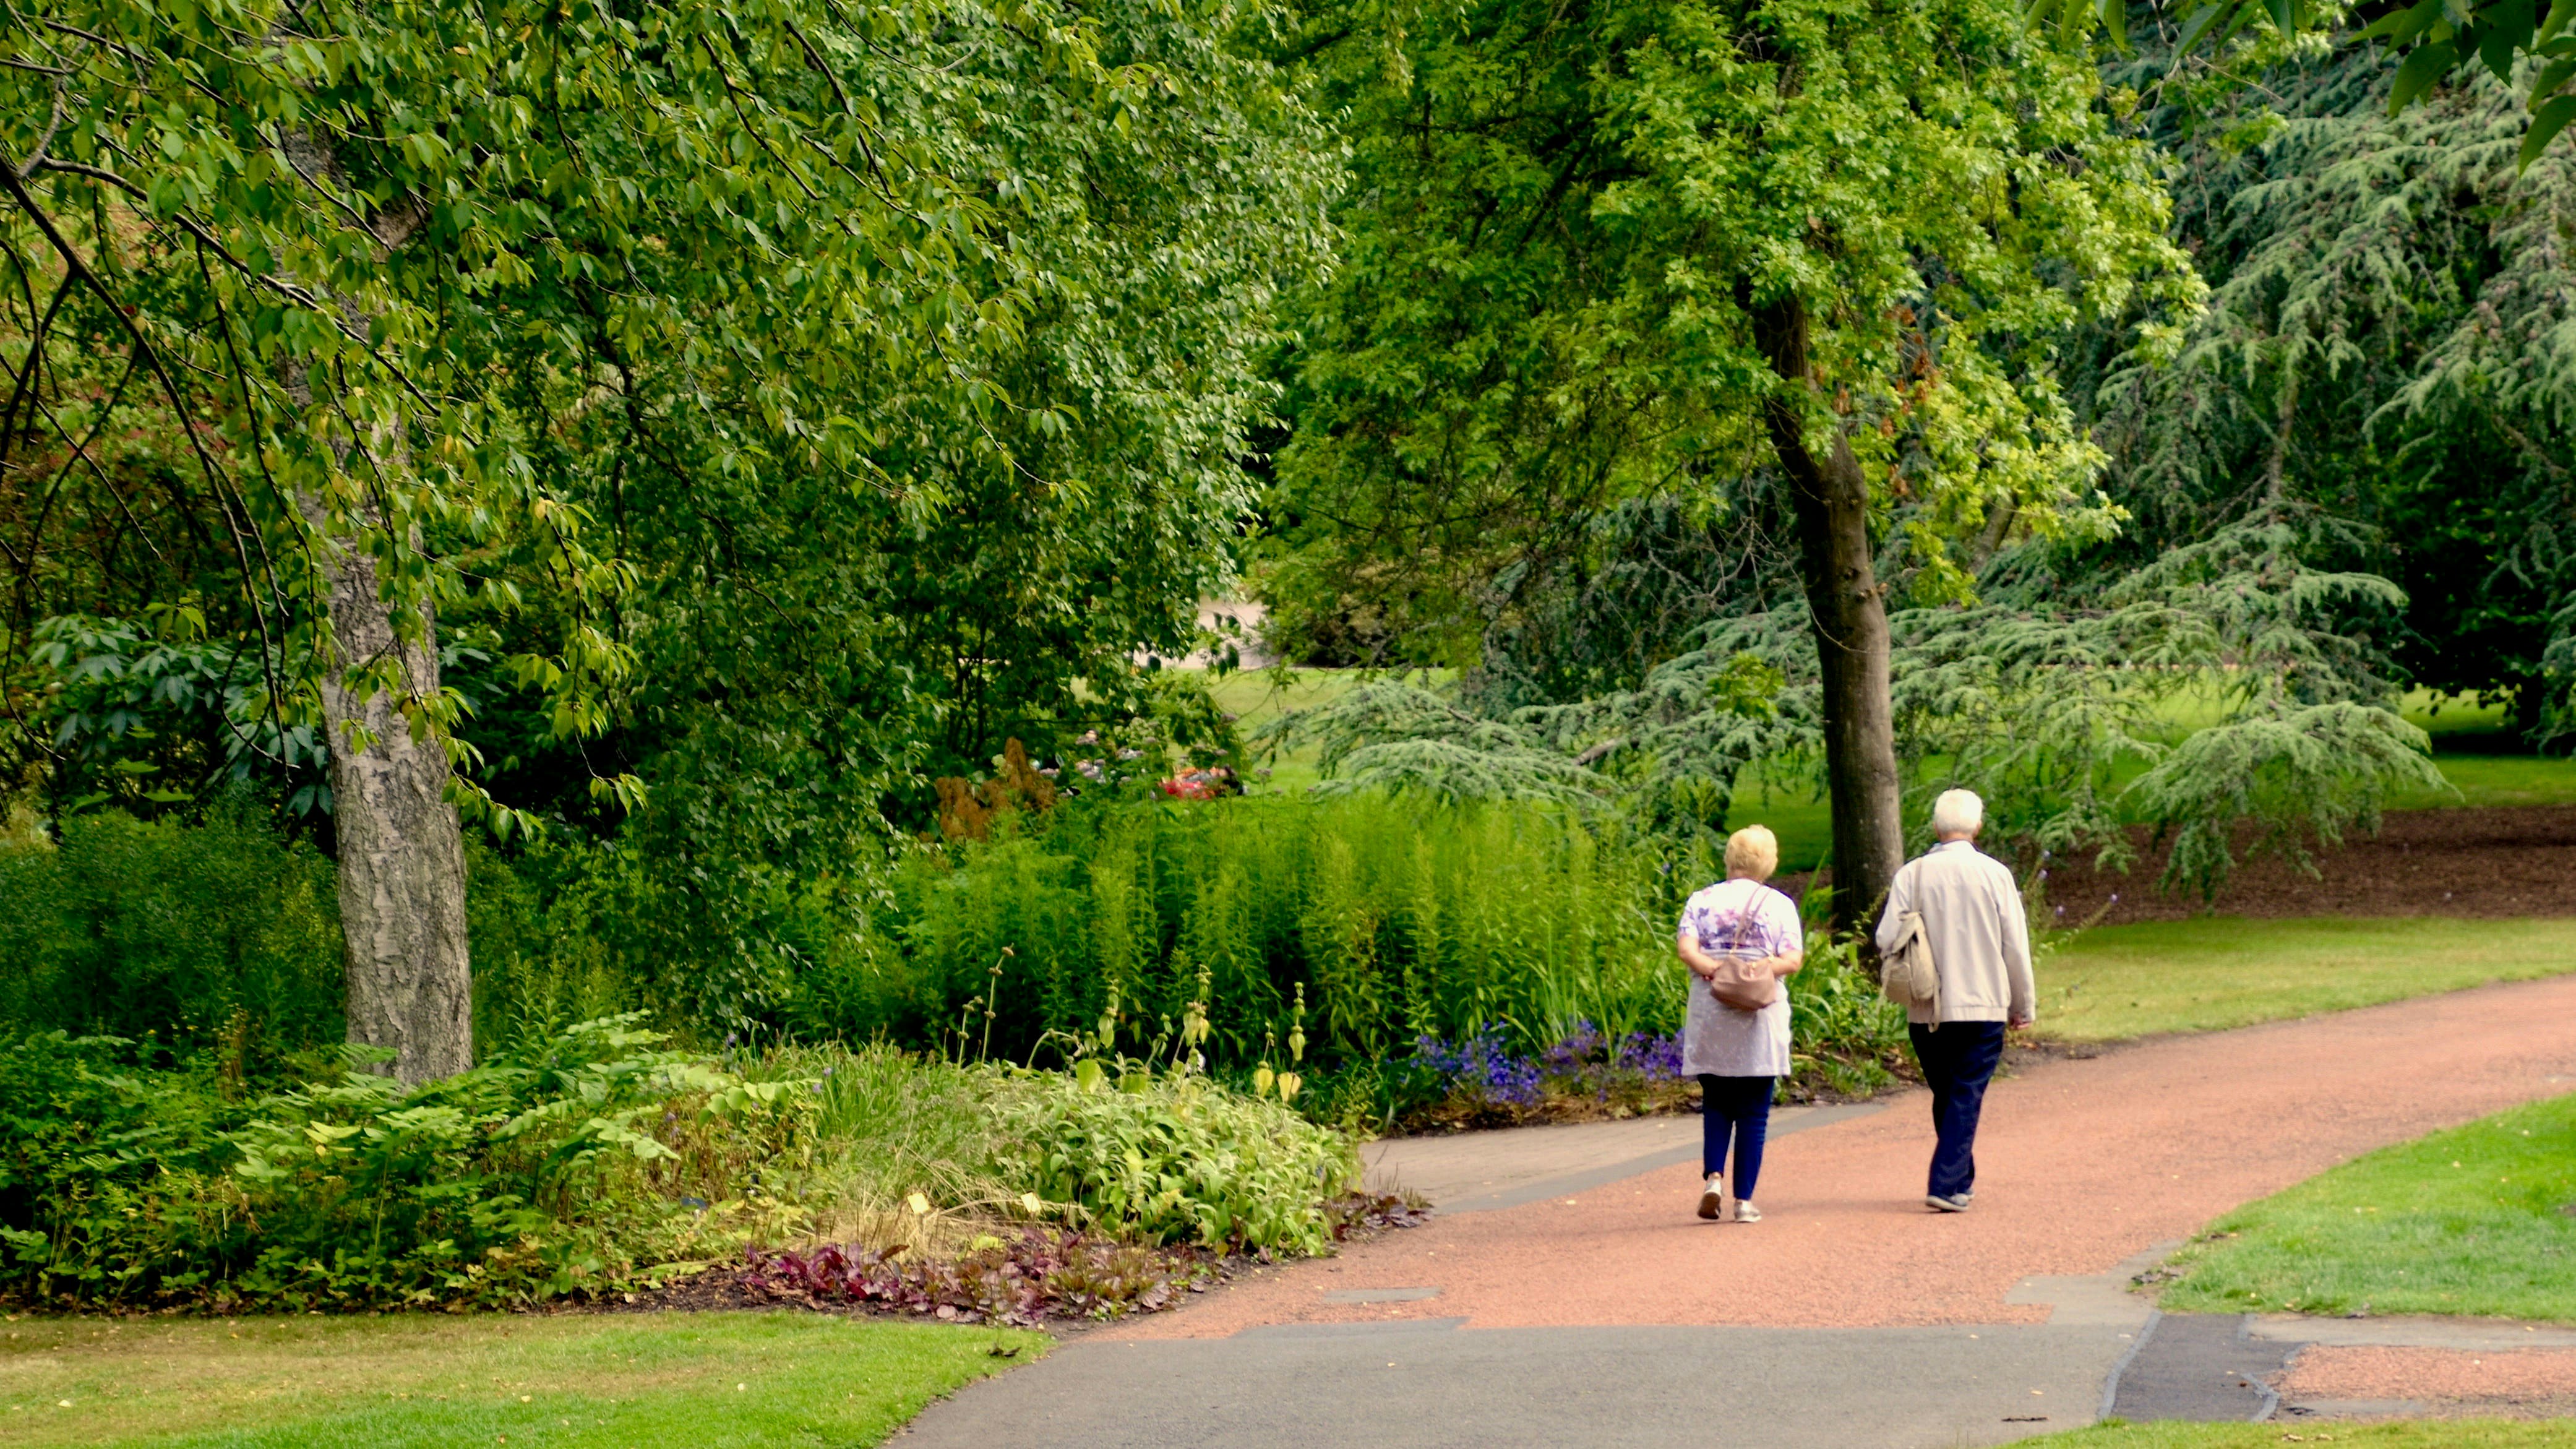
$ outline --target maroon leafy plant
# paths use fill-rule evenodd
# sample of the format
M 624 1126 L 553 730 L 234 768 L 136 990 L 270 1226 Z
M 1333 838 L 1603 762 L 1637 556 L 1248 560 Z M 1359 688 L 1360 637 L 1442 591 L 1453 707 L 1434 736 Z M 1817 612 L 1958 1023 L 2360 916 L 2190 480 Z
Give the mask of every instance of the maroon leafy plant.
M 1168 1306 L 1179 1292 L 1216 1275 L 1215 1257 L 1198 1249 L 1141 1247 L 1073 1232 L 1032 1229 L 950 1259 L 890 1255 L 880 1250 L 826 1245 L 803 1253 L 750 1251 L 740 1275 L 741 1284 L 754 1294 L 780 1300 L 872 1306 L 956 1321 L 1032 1325 L 1048 1317 L 1112 1317 L 1128 1311 L 1150 1312 Z
M 1142 1246 L 1072 1231 L 1029 1228 L 1009 1240 L 992 1239 L 953 1259 L 826 1244 L 806 1252 L 749 1250 L 736 1278 L 753 1297 L 823 1307 L 843 1305 L 913 1313 L 949 1321 L 1030 1326 L 1050 1317 L 1110 1318 L 1131 1312 L 1157 1312 L 1225 1274 L 1226 1258 L 1203 1248 Z M 1335 1241 L 1425 1223 L 1430 1211 L 1399 1196 L 1353 1193 L 1321 1205 Z M 1272 1261 L 1265 1248 L 1252 1256 Z

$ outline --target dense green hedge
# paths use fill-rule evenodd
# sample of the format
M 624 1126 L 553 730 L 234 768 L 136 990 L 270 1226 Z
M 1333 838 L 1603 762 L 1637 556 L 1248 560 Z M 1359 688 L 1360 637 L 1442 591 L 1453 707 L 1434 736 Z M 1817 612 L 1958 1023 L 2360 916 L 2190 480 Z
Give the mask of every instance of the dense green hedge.
M 343 1036 L 343 957 L 332 866 L 308 845 L 286 843 L 257 818 L 220 810 L 201 823 L 145 822 L 114 810 L 68 817 L 59 824 L 59 846 L 30 840 L 0 846 L 0 1025 L 148 1039 L 181 1052 L 224 1044 L 235 1054 L 269 1059 L 338 1042 Z

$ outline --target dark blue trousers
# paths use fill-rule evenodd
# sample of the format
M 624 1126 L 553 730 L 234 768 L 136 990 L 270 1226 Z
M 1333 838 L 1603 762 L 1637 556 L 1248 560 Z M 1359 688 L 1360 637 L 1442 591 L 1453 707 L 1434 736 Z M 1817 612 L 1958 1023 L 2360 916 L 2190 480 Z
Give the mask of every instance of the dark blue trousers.
M 1912 1044 L 1931 1094 L 1937 1141 L 1929 1174 L 1928 1193 L 1949 1198 L 1971 1190 L 1975 1175 L 1973 1147 L 1985 1092 L 1999 1063 L 2007 1029 L 2002 1022 L 1953 1022 L 1934 1029 L 1916 1023 L 1908 1028 Z
M 1731 1194 L 1740 1201 L 1752 1198 L 1760 1170 L 1775 1080 L 1771 1077 L 1733 1077 L 1702 1074 L 1697 1078 L 1703 1089 L 1704 1145 L 1704 1174 L 1718 1174 L 1725 1169 L 1731 1136 L 1735 1162 Z

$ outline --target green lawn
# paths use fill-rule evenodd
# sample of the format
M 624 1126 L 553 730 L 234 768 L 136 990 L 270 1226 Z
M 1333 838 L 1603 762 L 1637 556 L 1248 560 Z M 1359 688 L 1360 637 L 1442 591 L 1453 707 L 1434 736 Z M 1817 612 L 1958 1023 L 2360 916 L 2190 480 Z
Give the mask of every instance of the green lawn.
M 2452 753 L 2436 748 L 2434 761 L 2458 792 L 2456 796 L 2443 792 L 2407 792 L 2391 797 L 2387 804 L 2391 809 L 2420 809 L 2453 806 L 2519 806 L 2576 804 L 2576 758 Z
M 1289 710 L 1311 708 L 1339 698 L 1368 676 L 1361 670 L 1268 668 L 1233 671 L 1212 681 L 1209 691 L 1220 707 L 1236 717 L 1236 729 L 1248 735 L 1254 728 Z M 1318 781 L 1312 749 L 1284 752 L 1270 764 L 1273 774 L 1266 782 L 1256 779 L 1246 782 L 1253 792 L 1301 792 Z M 1455 682 L 1455 670 L 1386 672 L 1377 677 L 1439 687 Z
M 2291 1425 L 2276 1422 L 2245 1424 L 2167 1422 L 2127 1424 L 2112 1420 L 2090 1428 L 2019 1441 L 2029 1449 L 2257 1449 L 2272 1449 L 2285 1443 L 2332 1443 L 2340 1449 L 2560 1449 L 2576 1440 L 2576 1420 L 2535 1421 L 2411 1421 L 2362 1424 L 2322 1423 Z
M 2576 920 L 2548 919 L 2463 922 L 2438 918 L 2304 918 L 2255 921 L 2221 916 L 2093 928 L 2044 957 L 2038 969 L 2040 1031 L 2063 1041 L 2100 1041 L 2169 1032 L 2216 1030 L 2385 1002 L 2487 983 L 2576 973 Z
M 2576 1095 L 2529 1105 L 2362 1157 L 2224 1217 L 2173 1260 L 2183 1276 L 2163 1290 L 2162 1306 L 2190 1312 L 2295 1311 L 2339 1315 L 2367 1308 L 2372 1315 L 2423 1313 L 2576 1321 L 2576 1220 L 2566 1209 L 2576 1198 Z
M 364 1449 L 504 1442 L 550 1449 L 670 1444 L 698 1449 L 876 1445 L 935 1398 L 1047 1349 L 1045 1335 L 778 1312 L 527 1317 L 505 1315 L 265 1318 L 207 1321 L 11 1318 L 0 1363 L 0 1445 Z

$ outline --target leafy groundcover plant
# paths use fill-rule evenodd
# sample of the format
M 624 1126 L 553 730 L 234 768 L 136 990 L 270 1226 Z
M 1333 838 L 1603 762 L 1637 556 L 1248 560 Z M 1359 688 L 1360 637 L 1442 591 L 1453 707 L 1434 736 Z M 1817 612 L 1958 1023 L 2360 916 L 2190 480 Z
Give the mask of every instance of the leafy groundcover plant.
M 553 1300 L 639 1297 L 718 1264 L 742 1264 L 664 1301 L 725 1303 L 801 1296 L 978 1321 L 1152 1309 L 1224 1267 L 1227 1257 L 1320 1254 L 1354 1227 L 1411 1222 L 1403 1204 L 1353 1196 L 1359 1164 L 1348 1137 L 1305 1120 L 1282 1101 L 1230 1091 L 1179 1059 L 1159 1069 L 1118 1057 L 1065 1073 L 910 1056 L 887 1047 L 791 1047 L 708 1057 L 673 1051 L 629 1016 L 531 1035 L 470 1072 L 412 1091 L 370 1071 L 364 1055 L 286 1090 L 251 1091 L 216 1052 L 181 1070 L 153 1069 L 150 1045 L 56 1032 L 19 1037 L 0 1058 L 0 1296 L 50 1307 L 210 1310 L 524 1306 Z M 837 1234 L 852 1242 L 796 1251 Z
M 781 1205 L 760 1195 L 751 1166 L 780 1150 L 812 1114 L 796 1083 L 752 1081 L 667 1049 L 632 1017 L 611 1017 L 542 1037 L 458 1076 L 411 1090 L 368 1070 L 364 1052 L 328 1078 L 253 1098 L 213 1071 L 154 1071 L 135 1066 L 131 1042 L 56 1032 L 20 1038 L 0 1058 L 0 1204 L 7 1293 L 26 1301 L 61 1304 L 292 1309 L 517 1303 L 645 1283 L 711 1247 L 721 1253 Z

